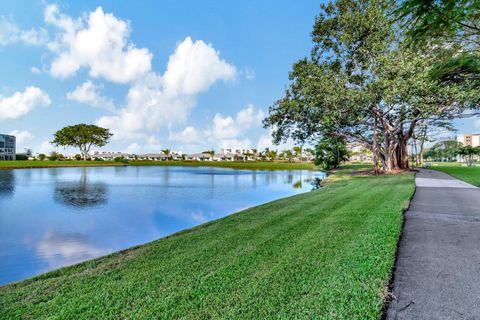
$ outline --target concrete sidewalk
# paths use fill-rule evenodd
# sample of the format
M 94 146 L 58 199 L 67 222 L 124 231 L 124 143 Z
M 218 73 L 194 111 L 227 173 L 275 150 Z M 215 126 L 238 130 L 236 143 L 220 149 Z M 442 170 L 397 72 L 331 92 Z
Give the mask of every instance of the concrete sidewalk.
M 405 214 L 405 225 L 399 247 L 398 258 L 394 278 L 393 299 L 387 312 L 387 319 L 480 319 L 480 189 L 441 172 L 430 170 L 421 170 L 416 177 L 417 189 L 409 209 Z

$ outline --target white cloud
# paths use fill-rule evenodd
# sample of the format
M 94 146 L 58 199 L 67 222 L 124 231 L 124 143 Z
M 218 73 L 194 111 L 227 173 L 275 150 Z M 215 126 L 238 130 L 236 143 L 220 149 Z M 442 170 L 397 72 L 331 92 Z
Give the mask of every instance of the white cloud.
M 94 107 L 99 107 L 111 110 L 115 109 L 113 102 L 111 99 L 101 95 L 100 92 L 100 88 L 89 80 L 78 86 L 72 91 L 67 93 L 67 99 L 90 105 Z
M 37 87 L 30 86 L 25 88 L 24 92 L 15 92 L 12 96 L 8 97 L 0 97 L 0 119 L 13 119 L 17 118 L 26 114 L 35 108 L 39 106 L 46 106 L 51 104 L 51 100 L 47 94 Z
M 51 65 L 51 74 L 56 77 L 65 78 L 73 75 L 81 68 L 87 68 L 91 77 L 97 78 L 101 77 L 110 81 L 121 83 L 126 83 L 136 79 L 150 71 L 152 55 L 147 48 L 137 48 L 128 40 L 131 30 L 129 23 L 117 18 L 112 14 L 104 12 L 101 6 L 89 13 L 87 17 L 75 19 L 60 13 L 57 4 L 51 4 L 46 7 L 44 16 L 47 23 L 57 27 L 60 31 L 55 40 L 48 44 L 49 49 L 57 55 Z
M 26 142 L 34 137 L 29 131 L 23 130 L 25 131 L 14 130 L 10 132 L 9 135 L 12 135 L 16 137 L 16 140 L 17 144 L 22 145 Z
M 149 134 L 153 134 L 177 124 L 184 122 L 195 104 L 197 94 L 208 89 L 215 81 L 234 79 L 236 72 L 234 66 L 227 63 L 219 58 L 219 52 L 202 41 L 193 41 L 188 37 L 179 44 L 175 52 L 170 56 L 166 71 L 162 77 L 153 72 L 151 72 L 135 82 L 130 88 L 127 95 L 126 107 L 118 111 L 116 115 L 103 117 L 97 120 L 98 125 L 109 128 L 114 134 L 115 139 L 142 137 Z
M 248 105 L 247 107 L 239 111 L 234 117 L 230 116 L 224 116 L 218 113 L 213 117 L 211 126 L 203 130 L 198 130 L 191 126 L 186 127 L 182 132 L 170 132 L 169 140 L 181 143 L 190 149 L 215 148 L 223 148 L 227 147 L 234 148 L 249 148 L 254 147 L 249 136 L 254 132 L 259 130 L 262 125 L 262 120 L 266 114 L 261 110 L 256 110 L 252 105 Z
M 173 141 L 179 142 L 185 144 L 198 144 L 202 142 L 203 138 L 201 134 L 198 130 L 191 126 L 187 126 L 183 131 L 179 132 L 170 132 L 168 139 L 168 140 Z
M 42 142 L 38 149 L 38 153 L 42 153 L 47 155 L 51 153 L 53 151 L 55 151 L 55 149 L 53 145 L 48 140 L 43 142 Z
M 131 143 L 123 152 L 125 153 L 134 154 L 138 153 L 141 148 L 139 144 L 137 143 Z
M 242 71 L 242 73 L 247 80 L 253 80 L 255 77 L 255 70 L 249 67 L 245 67 Z
M 29 30 L 22 30 L 13 22 L 9 20 L 3 16 L 0 16 L 0 45 L 6 45 L 21 42 L 25 44 L 32 45 L 42 45 L 48 42 L 48 37 L 47 32 L 44 28 L 37 29 L 33 28 Z
M 32 66 L 31 69 L 30 68 L 32 74 L 41 74 L 41 70 L 38 68 L 34 66 Z
M 253 105 L 248 105 L 246 108 L 241 110 L 237 113 L 235 119 L 229 116 L 225 117 L 218 113 L 213 117 L 213 125 L 211 129 L 207 131 L 207 136 L 210 141 L 219 141 L 223 144 L 221 141 L 235 139 L 244 134 L 251 128 L 257 128 L 261 127 L 262 119 L 266 116 L 262 110 L 255 111 Z
M 476 119 L 474 123 L 475 128 L 478 130 L 480 130 L 480 119 Z
M 220 59 L 220 52 L 214 49 L 211 44 L 207 44 L 200 40 L 194 42 L 188 37 L 178 45 L 174 53 L 169 58 L 167 69 L 163 77 L 166 95 L 193 95 L 206 90 L 215 82 L 220 79 L 227 80 L 235 78 L 237 72 L 235 67 L 224 60 Z

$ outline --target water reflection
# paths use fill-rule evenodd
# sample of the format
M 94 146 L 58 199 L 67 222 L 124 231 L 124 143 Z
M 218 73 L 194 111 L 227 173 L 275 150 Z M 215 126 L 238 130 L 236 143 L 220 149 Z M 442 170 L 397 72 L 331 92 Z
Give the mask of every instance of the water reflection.
M 87 168 L 82 168 L 80 180 L 76 181 L 61 181 L 56 183 L 54 194 L 55 201 L 65 205 L 80 208 L 91 207 L 106 204 L 108 199 L 108 188 L 106 184 L 102 182 L 89 182 L 87 175 Z
M 13 196 L 15 192 L 15 178 L 14 171 L 12 170 L 0 170 L 0 199 Z
M 311 182 L 317 177 L 323 177 L 318 172 L 306 171 L 279 171 L 241 170 L 201 167 L 102 167 L 94 168 L 31 169 L 14 171 L 0 171 L 0 209 L 0 284 L 23 279 L 51 269 L 85 260 L 147 242 L 259 204 L 311 190 Z M 71 215 L 72 211 L 89 213 Z
M 93 242 L 86 235 L 78 233 L 61 233 L 49 230 L 39 242 L 38 241 L 37 252 L 38 256 L 48 261 L 51 268 L 55 268 L 61 266 L 68 265 L 110 253 L 108 250 L 97 248 Z

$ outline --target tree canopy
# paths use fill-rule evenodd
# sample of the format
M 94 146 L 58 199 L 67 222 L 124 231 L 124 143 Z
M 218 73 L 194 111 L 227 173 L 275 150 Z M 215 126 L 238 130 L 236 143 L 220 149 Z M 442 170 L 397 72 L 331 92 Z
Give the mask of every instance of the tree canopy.
M 428 45 L 409 46 L 405 43 L 403 34 L 391 12 L 396 4 L 391 0 L 337 0 L 321 6 L 321 12 L 316 18 L 312 35 L 314 45 L 311 56 L 300 60 L 294 64 L 290 76 L 291 83 L 284 96 L 269 109 L 269 116 L 264 122 L 265 126 L 273 128 L 273 137 L 277 143 L 290 137 L 299 142 L 316 141 L 325 136 L 341 137 L 347 141 L 359 143 L 372 152 L 376 172 L 388 172 L 409 168 L 407 142 L 412 138 L 418 124 L 431 124 L 460 116 L 466 110 L 478 107 L 479 96 L 474 87 L 456 83 L 441 84 L 430 76 L 431 68 L 438 56 L 430 54 Z
M 68 126 L 56 132 L 52 144 L 59 146 L 65 147 L 67 146 L 79 148 L 82 156 L 83 160 L 87 160 L 90 149 L 93 146 L 101 147 L 106 145 L 109 141 L 113 134 L 110 133 L 109 130 L 95 125 L 79 124 L 76 125 Z

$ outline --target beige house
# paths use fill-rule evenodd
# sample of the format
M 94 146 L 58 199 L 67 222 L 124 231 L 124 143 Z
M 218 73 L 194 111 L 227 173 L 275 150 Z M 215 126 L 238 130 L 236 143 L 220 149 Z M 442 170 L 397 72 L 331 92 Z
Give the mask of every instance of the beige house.
M 475 134 L 467 133 L 469 134 L 458 135 L 457 137 L 457 141 L 461 143 L 465 146 L 469 146 L 476 147 L 480 146 L 480 133 L 473 133 Z

